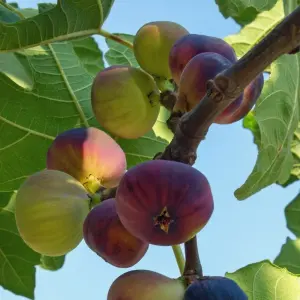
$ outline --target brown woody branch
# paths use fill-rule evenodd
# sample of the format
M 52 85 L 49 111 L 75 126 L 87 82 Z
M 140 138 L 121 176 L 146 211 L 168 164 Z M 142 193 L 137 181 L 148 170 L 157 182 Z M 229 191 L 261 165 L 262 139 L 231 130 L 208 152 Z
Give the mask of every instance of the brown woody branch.
M 249 83 L 268 66 L 279 57 L 284 54 L 291 52 L 300 45 L 300 7 L 299 7 L 285 18 L 263 39 L 231 67 L 218 74 L 214 79 L 209 81 L 207 85 L 207 94 L 193 110 L 183 115 L 179 120 L 174 129 L 175 133 L 172 141 L 166 148 L 164 152 L 156 155 L 154 159 L 161 159 L 179 161 L 190 165 L 194 164 L 197 157 L 196 152 L 200 143 L 205 137 L 209 128 L 217 116 L 232 102 L 238 97 Z

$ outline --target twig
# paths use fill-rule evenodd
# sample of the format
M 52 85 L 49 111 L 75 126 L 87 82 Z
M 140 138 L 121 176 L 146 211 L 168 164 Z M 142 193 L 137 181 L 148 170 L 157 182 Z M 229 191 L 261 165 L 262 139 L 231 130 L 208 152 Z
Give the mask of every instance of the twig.
M 162 154 L 154 156 L 157 159 L 161 159 L 179 161 L 190 165 L 194 164 L 197 157 L 196 152 L 200 142 L 204 139 L 209 128 L 218 114 L 219 114 L 232 102 L 238 97 L 249 83 L 268 66 L 280 56 L 291 51 L 300 45 L 300 6 L 280 22 L 263 40 L 262 40 L 239 60 L 229 68 L 217 75 L 214 79 L 209 81 L 207 87 L 207 93 L 194 109 L 182 116 L 178 123 L 173 139 Z

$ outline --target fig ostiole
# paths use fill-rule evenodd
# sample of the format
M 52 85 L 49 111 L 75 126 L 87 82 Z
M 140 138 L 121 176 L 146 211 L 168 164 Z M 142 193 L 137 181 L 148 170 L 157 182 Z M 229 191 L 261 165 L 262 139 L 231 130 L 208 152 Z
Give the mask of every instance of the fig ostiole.
M 20 236 L 29 247 L 38 253 L 49 256 L 60 256 L 66 254 L 78 246 L 78 245 L 83 240 L 82 225 L 90 209 L 90 198 L 86 190 L 82 184 L 70 175 L 57 170 L 48 170 L 46 169 L 33 174 L 26 179 L 20 187 L 16 195 L 15 211 L 16 223 Z
M 101 126 L 111 134 L 124 139 L 137 139 L 150 131 L 154 125 L 158 117 L 160 109 L 160 92 L 153 77 L 141 69 L 129 66 L 117 65 L 105 69 L 99 72 L 94 79 L 91 91 L 91 95 L 92 107 L 95 117 Z
M 116 141 L 103 131 L 93 127 L 87 128 L 75 128 L 63 132 L 57 136 L 48 150 L 47 155 L 47 168 L 62 171 L 72 176 L 82 183 L 88 191 L 92 194 L 99 190 L 100 187 L 111 188 L 117 186 L 121 178 L 125 172 L 127 166 L 125 153 Z
M 107 262 L 114 266 L 121 268 L 127 268 L 133 266 L 139 261 L 140 261 L 147 251 L 149 246 L 148 244 L 140 240 L 128 232 L 121 223 L 116 211 L 114 198 L 110 198 L 95 206 L 89 213 L 85 220 L 83 228 L 84 235 L 84 239 L 89 248 L 96 253 Z
M 184 282 L 180 279 L 173 279 L 156 272 L 151 271 L 147 270 L 133 270 L 125 273 L 118 277 L 112 284 L 110 288 L 108 293 L 107 300 L 119 300 L 123 299 L 130 300 L 182 300 L 184 296 L 185 288 Z
M 213 199 L 209 183 L 205 176 L 199 171 L 192 167 L 185 164 L 173 161 L 159 160 L 152 160 L 137 165 L 129 169 L 122 178 L 117 189 L 116 198 L 116 204 L 117 212 L 122 223 L 127 230 L 140 239 L 150 244 L 166 246 L 179 244 L 187 241 L 197 234 L 206 224 L 212 215 L 214 206 Z

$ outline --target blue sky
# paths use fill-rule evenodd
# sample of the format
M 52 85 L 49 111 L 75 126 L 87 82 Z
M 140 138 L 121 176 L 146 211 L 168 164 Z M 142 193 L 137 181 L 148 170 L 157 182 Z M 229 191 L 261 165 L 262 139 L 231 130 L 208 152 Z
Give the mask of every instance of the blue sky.
M 251 263 L 266 259 L 274 260 L 287 236 L 292 236 L 287 229 L 283 211 L 288 202 L 292 200 L 299 190 L 298 183 L 294 184 L 286 189 L 273 185 L 263 190 L 245 201 L 237 201 L 233 194 L 234 190 L 243 184 L 255 164 L 257 153 L 256 147 L 252 141 L 252 136 L 250 132 L 242 128 L 241 122 L 230 125 L 212 125 L 206 140 L 199 146 L 198 159 L 195 167 L 206 175 L 211 185 L 215 203 L 215 212 L 207 225 L 198 235 L 199 251 L 205 275 L 223 275 L 227 271 L 232 272 Z M 57 272 L 50 272 L 37 268 L 35 300 L 80 300 L 84 299 L 95 300 L 105 300 L 110 284 L 121 274 L 132 269 L 147 269 L 159 272 L 170 277 L 177 277 L 179 273 L 171 247 L 163 247 L 151 246 L 146 255 L 138 264 L 129 269 L 118 269 L 106 263 L 95 254 L 83 242 L 67 256 L 65 266 Z M 206 34 L 222 38 L 239 30 L 239 26 L 230 20 L 225 20 L 212 0 L 193 1 L 165 0 L 142 1 L 138 0 L 116 0 L 109 17 L 103 27 L 106 31 L 134 34 L 146 22 L 157 20 L 169 20 L 174 21 L 182 25 L 192 33 Z M 25 299 L 0 288 L 0 300 L 20 300 Z M 34 7 L 36 3 L 45 1 L 19 0 L 20 7 Z M 97 38 L 102 49 L 107 49 L 102 38 Z

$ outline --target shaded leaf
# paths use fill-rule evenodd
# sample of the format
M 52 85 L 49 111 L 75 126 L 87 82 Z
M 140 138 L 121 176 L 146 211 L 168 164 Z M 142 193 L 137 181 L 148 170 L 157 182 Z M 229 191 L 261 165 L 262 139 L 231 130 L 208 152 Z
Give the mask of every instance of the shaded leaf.
M 119 43 L 109 39 L 106 39 L 107 47 L 108 45 L 109 49 L 105 54 L 105 58 L 109 65 L 129 65 L 135 67 L 139 67 L 139 66 L 134 55 L 133 50 Z M 116 33 L 115 35 L 119 36 L 119 37 L 132 43 L 134 38 L 134 36 L 133 35 Z
M 79 58 L 81 62 L 88 72 L 93 76 L 95 76 L 100 70 L 104 69 L 104 65 L 103 54 L 95 40 L 91 37 L 87 37 L 89 38 L 76 39 L 71 41 L 75 52 Z
M 248 300 L 276 299 L 289 300 L 298 300 L 300 293 L 300 277 L 287 271 L 285 268 L 281 268 L 273 264 L 268 259 L 260 262 L 254 263 L 240 269 L 233 273 L 226 273 L 226 277 L 227 277 L 233 280 L 244 290 L 248 297 Z
M 300 238 L 300 193 L 286 206 L 285 211 L 285 215 L 287 223 L 287 227 L 292 233 L 296 235 L 296 237 Z
M 0 284 L 2 287 L 18 295 L 24 296 L 31 299 L 34 299 L 35 280 L 35 271 L 36 273 L 35 265 L 39 264 L 40 259 L 40 255 L 29 248 L 23 241 L 18 232 L 16 225 L 14 213 L 14 198 L 15 194 L 11 194 L 12 197 L 6 207 L 0 210 Z M 1 197 L 4 193 L 0 193 Z
M 96 33 L 103 22 L 103 12 L 102 5 L 100 0 L 80 0 L 76 1 L 59 1 L 55 7 L 45 12 L 9 25 L 0 22 L 0 51 L 12 51 L 26 48 L 34 46 L 77 37 L 79 35 L 83 32 L 87 33 L 88 30 L 90 34 Z
M 281 251 L 274 261 L 274 265 L 275 264 L 288 270 L 292 273 L 296 274 L 300 274 L 300 239 L 293 240 L 288 237 L 286 240 L 286 243 L 282 246 Z
M 51 271 L 55 271 L 63 267 L 63 266 L 65 262 L 65 256 L 52 257 L 43 255 L 41 255 L 40 264 L 39 266 L 44 269 L 47 270 Z
M 219 7 L 220 12 L 222 13 L 225 18 L 232 17 L 239 25 L 244 25 L 248 24 L 254 20 L 258 14 L 264 11 L 269 10 L 276 4 L 277 0 L 268 0 L 264 1 L 258 0 L 234 0 L 236 1 L 228 0 L 214 0 Z

